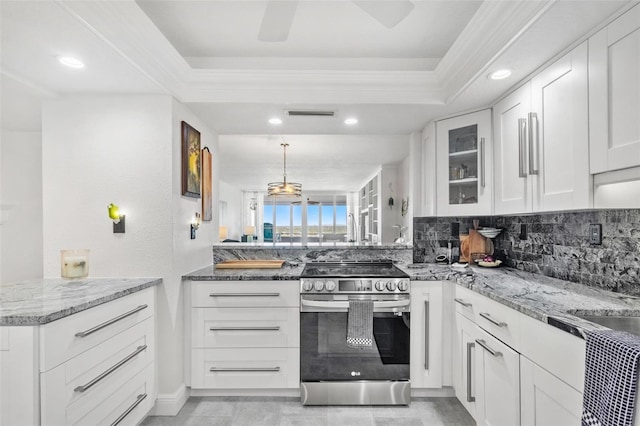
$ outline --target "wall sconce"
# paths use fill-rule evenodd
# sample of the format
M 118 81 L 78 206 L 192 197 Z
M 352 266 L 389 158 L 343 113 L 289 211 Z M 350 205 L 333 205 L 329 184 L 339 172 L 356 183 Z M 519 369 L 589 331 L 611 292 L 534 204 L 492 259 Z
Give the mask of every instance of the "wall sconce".
M 190 239 L 196 239 L 196 231 L 199 227 L 201 222 L 201 217 L 200 213 L 196 212 L 194 217 L 190 225 Z
M 255 198 L 251 198 L 249 202 L 249 206 L 250 210 L 255 211 L 257 207 L 257 199 Z
M 125 214 L 121 213 L 118 206 L 112 203 L 108 204 L 108 214 L 109 218 L 113 220 L 113 233 L 125 233 Z
M 226 226 L 219 226 L 219 239 L 221 242 L 228 238 L 228 230 Z

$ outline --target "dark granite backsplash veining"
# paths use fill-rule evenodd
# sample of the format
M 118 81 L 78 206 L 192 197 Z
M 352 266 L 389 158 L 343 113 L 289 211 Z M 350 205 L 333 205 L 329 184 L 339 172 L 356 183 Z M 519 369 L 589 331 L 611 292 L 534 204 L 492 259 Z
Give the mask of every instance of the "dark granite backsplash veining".
M 617 210 L 601 210 L 558 212 L 512 216 L 444 217 L 428 217 L 414 218 L 414 262 L 432 262 L 438 254 L 447 254 L 447 243 L 452 243 L 455 258 L 459 253 L 459 237 L 451 235 L 452 224 L 459 223 L 460 233 L 466 233 L 473 228 L 472 219 L 479 219 L 481 226 L 504 228 L 503 232 L 494 239 L 495 255 L 504 260 L 506 265 L 522 270 L 626 294 L 640 295 L 640 209 L 621 209 Z M 602 245 L 594 245 L 589 242 L 589 224 L 602 224 Z M 526 225 L 527 239 L 520 239 L 522 224 Z

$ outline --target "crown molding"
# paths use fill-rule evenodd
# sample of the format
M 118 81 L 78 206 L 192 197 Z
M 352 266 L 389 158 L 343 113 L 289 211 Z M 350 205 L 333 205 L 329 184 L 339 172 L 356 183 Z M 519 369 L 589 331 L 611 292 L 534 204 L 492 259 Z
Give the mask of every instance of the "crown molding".
M 183 92 L 181 97 L 184 102 L 240 102 L 277 103 L 368 103 L 413 104 L 441 104 L 443 100 L 436 75 L 432 72 L 374 71 L 299 71 L 197 70 L 193 70 L 187 89 Z
M 484 1 L 476 13 L 449 50 L 436 69 L 436 73 L 440 78 L 445 97 L 445 103 L 449 103 L 462 93 L 473 81 L 483 76 L 496 59 L 527 31 L 555 2 L 554 0 L 544 1 Z
M 442 104 L 443 94 L 436 74 L 432 71 L 364 71 L 342 70 L 311 71 L 307 70 L 234 70 L 193 69 L 168 41 L 133 0 L 120 1 L 59 2 L 66 10 L 166 92 L 183 102 L 221 102 L 336 103 Z
M 284 103 L 364 103 L 443 105 L 454 99 L 487 69 L 500 53 L 514 42 L 555 0 L 528 2 L 519 2 L 484 1 L 478 11 L 434 71 L 412 71 L 390 70 L 369 71 L 340 69 L 319 71 L 303 70 L 210 69 L 192 68 L 133 0 L 77 2 L 58 1 L 67 11 L 105 41 L 112 48 L 166 92 L 183 102 Z

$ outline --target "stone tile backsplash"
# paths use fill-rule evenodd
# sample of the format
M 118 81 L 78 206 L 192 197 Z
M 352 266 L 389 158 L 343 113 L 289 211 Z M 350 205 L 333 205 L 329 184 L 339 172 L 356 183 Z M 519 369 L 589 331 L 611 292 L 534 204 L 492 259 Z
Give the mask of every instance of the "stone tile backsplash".
M 627 294 L 640 295 L 640 210 L 635 209 L 559 212 L 512 216 L 451 217 L 430 217 L 414 218 L 414 262 L 433 262 L 437 255 L 447 253 L 447 243 L 452 243 L 454 258 L 459 254 L 459 239 L 455 232 L 458 225 L 461 234 L 473 228 L 472 219 L 480 219 L 480 226 L 503 227 L 503 232 L 494 239 L 495 255 L 504 260 L 506 265 L 522 270 Z M 602 245 L 594 245 L 589 242 L 589 224 L 602 224 Z M 520 239 L 523 224 L 526 228 L 528 238 Z

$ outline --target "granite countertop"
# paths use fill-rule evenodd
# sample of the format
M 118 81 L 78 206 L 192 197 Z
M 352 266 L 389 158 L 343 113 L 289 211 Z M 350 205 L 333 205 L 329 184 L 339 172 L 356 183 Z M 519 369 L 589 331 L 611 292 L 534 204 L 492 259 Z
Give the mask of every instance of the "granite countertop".
M 46 279 L 26 281 L 12 284 L 0 285 L 0 326 L 27 326 L 42 325 L 73 314 L 161 283 L 163 279 L 157 278 L 88 278 L 75 280 L 61 279 Z
M 415 280 L 450 280 L 531 317 L 583 338 L 586 330 L 607 329 L 602 326 L 575 316 L 576 315 L 603 315 L 640 316 L 640 298 L 619 293 L 615 293 L 588 286 L 509 268 L 482 268 L 478 266 L 456 269 L 452 268 L 447 265 L 425 264 L 415 264 L 411 265 L 398 265 Z
M 286 261 L 281 268 L 273 269 L 253 269 L 249 268 L 235 269 L 216 269 L 214 264 L 185 275 L 181 278 L 188 280 L 205 281 L 225 281 L 248 280 L 299 280 L 305 265 L 295 262 Z
M 577 317 L 573 314 L 592 315 L 640 316 L 640 298 L 535 274 L 509 268 L 482 268 L 478 266 L 462 268 L 454 268 L 447 264 L 424 263 L 424 264 L 397 264 L 413 281 L 436 280 L 441 281 L 448 280 L 470 289 L 522 313 L 580 337 L 584 337 L 585 331 L 606 328 L 602 326 Z M 216 270 L 213 265 L 185 275 L 184 279 L 207 281 L 252 280 L 298 280 L 305 264 L 285 262 L 282 269 L 244 269 L 232 270 L 226 269 Z

